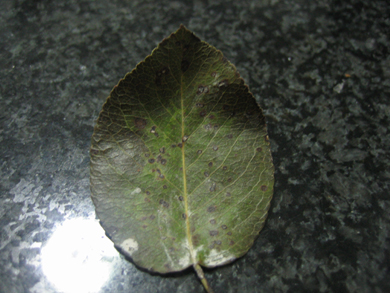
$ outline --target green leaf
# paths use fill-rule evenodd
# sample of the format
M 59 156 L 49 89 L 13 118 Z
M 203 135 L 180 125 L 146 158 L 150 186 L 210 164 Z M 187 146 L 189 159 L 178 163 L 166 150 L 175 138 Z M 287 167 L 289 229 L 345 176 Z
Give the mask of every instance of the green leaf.
M 141 267 L 161 273 L 176 272 L 193 265 L 198 274 L 202 278 L 201 266 L 210 268 L 228 263 L 245 254 L 250 248 L 264 225 L 273 191 L 273 165 L 266 128 L 265 117 L 248 88 L 232 64 L 224 58 L 221 52 L 196 37 L 182 25 L 177 31 L 162 41 L 150 55 L 114 87 L 98 118 L 92 138 L 91 155 L 91 184 L 92 198 L 101 224 L 118 249 Z

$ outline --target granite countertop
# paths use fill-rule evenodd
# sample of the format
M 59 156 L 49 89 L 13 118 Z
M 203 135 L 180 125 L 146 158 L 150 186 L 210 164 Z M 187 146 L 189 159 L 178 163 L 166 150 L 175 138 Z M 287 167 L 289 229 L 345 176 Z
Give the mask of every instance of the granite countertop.
M 96 219 L 89 188 L 89 146 L 95 120 L 112 87 L 152 51 L 161 40 L 183 24 L 204 40 L 218 48 L 236 66 L 265 112 L 275 167 L 275 192 L 267 222 L 254 245 L 245 256 L 229 265 L 206 271 L 207 277 L 215 292 L 390 292 L 389 212 L 390 154 L 389 116 L 390 76 L 390 6 L 385 1 L 333 0 L 189 1 L 45 1 L 1 0 L 0 8 L 0 292 L 202 292 L 202 286 L 192 270 L 166 276 L 144 272 L 121 256 L 105 236 Z

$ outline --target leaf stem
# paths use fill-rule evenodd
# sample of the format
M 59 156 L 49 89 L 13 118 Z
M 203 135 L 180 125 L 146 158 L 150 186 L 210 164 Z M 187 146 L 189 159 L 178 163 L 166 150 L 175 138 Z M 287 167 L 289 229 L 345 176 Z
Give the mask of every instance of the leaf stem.
M 200 265 L 199 264 L 195 264 L 193 265 L 198 277 L 202 283 L 207 293 L 213 293 L 213 291 L 209 285 L 206 278 L 205 277 L 204 273 Z

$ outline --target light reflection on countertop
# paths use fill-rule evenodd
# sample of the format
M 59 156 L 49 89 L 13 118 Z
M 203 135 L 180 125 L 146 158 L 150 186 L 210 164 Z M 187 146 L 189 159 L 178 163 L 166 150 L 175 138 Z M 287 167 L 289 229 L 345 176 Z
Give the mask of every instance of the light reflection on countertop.
M 105 235 L 104 231 L 97 220 L 93 218 L 75 218 L 67 220 L 57 228 L 47 243 L 42 249 L 41 253 L 42 261 L 42 269 L 44 274 L 47 278 L 59 292 L 71 293 L 99 292 L 100 288 L 108 281 L 116 259 L 120 256 L 113 244 Z

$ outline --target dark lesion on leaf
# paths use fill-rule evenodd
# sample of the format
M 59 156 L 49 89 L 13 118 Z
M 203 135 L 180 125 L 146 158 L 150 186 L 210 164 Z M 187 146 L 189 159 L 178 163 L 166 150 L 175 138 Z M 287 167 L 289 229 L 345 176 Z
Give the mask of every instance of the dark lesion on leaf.
M 147 121 L 145 119 L 141 118 L 135 118 L 134 121 L 135 127 L 140 130 L 144 129 L 146 127 L 147 123 Z
M 182 73 L 184 73 L 188 70 L 190 63 L 186 60 L 182 60 L 181 65 L 181 69 Z
M 169 206 L 169 203 L 162 199 L 159 201 L 159 204 L 166 208 L 170 207 Z
M 163 67 L 162 69 L 156 72 L 156 74 L 155 81 L 156 85 L 161 85 L 163 76 L 168 74 L 169 72 L 169 68 L 167 67 Z
M 209 232 L 210 236 L 216 236 L 220 233 L 216 230 L 212 230 Z
M 210 206 L 207 208 L 207 212 L 215 212 L 216 210 L 216 206 Z

